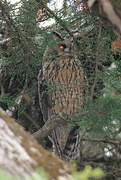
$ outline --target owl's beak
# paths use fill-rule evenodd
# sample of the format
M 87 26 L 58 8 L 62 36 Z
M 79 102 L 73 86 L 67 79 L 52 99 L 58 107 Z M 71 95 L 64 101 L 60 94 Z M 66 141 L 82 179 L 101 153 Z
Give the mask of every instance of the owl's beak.
M 65 48 L 64 51 L 64 52 L 68 54 L 70 51 L 70 49 L 69 48 Z

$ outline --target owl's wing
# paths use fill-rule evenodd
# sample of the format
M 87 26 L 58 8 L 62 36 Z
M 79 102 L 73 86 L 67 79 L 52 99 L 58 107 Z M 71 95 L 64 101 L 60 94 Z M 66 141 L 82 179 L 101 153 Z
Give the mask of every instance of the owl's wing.
M 48 92 L 46 80 L 43 78 L 43 69 L 41 68 L 38 75 L 38 91 L 39 99 L 39 103 L 43 116 L 43 120 L 45 123 L 48 119 L 48 101 L 49 103 L 48 95 L 47 90 Z
M 67 124 L 63 124 L 59 126 L 54 129 L 52 133 L 51 137 L 53 144 L 53 150 L 57 156 L 58 155 L 61 158 L 67 161 L 73 160 L 77 160 L 78 159 L 79 161 L 80 155 L 80 128 L 78 126 L 72 127 Z
M 69 133 L 68 138 L 65 145 L 63 152 L 63 157 L 66 161 L 75 160 L 79 160 L 81 154 L 80 149 L 80 143 L 81 139 L 80 134 L 80 127 L 78 126 L 74 126 L 76 127 L 72 127 Z
M 52 104 L 51 100 L 52 101 L 50 97 L 50 91 L 48 94 L 48 87 L 49 89 L 47 82 L 47 81 L 43 75 L 43 68 L 41 68 L 38 75 L 38 91 L 39 99 L 39 103 L 42 113 L 43 117 L 43 121 L 46 123 L 48 121 L 49 117 L 49 109 L 52 105 Z M 58 154 L 61 158 L 62 152 L 62 150 L 59 143 L 60 136 L 63 136 L 61 135 L 63 134 L 58 132 L 62 132 L 63 127 L 59 128 L 60 129 L 56 128 L 58 129 L 55 128 L 49 136 L 50 137 L 48 137 L 52 144 L 55 145 L 55 150 L 56 154 Z M 67 132 L 67 129 L 66 130 Z
M 48 63 L 51 63 L 49 62 L 48 61 L 48 55 L 49 57 L 51 53 L 52 55 L 51 48 L 47 47 L 45 50 L 44 54 L 43 55 L 43 62 L 40 70 L 38 76 L 38 91 L 39 99 L 39 103 L 42 113 L 43 117 L 43 121 L 46 122 L 48 119 L 48 112 L 49 104 L 51 103 L 49 99 L 48 90 L 47 80 L 45 76 L 44 77 L 45 70 L 48 66 Z
M 51 135 L 53 143 L 53 150 L 57 156 L 58 155 L 61 159 L 63 156 L 63 151 L 67 141 L 69 133 L 70 133 L 71 130 L 71 126 L 70 128 L 67 123 L 63 124 L 63 123 L 61 124 L 53 130 Z

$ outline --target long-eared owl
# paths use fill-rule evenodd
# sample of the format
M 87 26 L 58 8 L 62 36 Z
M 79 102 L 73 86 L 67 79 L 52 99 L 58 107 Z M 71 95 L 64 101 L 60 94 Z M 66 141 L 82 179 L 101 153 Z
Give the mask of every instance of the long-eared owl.
M 45 122 L 49 119 L 53 120 L 57 116 L 63 117 L 62 119 L 62 123 L 57 126 L 51 133 L 50 136 L 53 146 L 53 151 L 62 159 L 67 161 L 74 160 L 80 158 L 80 137 L 79 128 L 77 125 L 71 126 L 68 121 L 77 113 L 78 113 L 84 104 L 85 82 L 85 78 L 84 74 L 83 69 L 80 62 L 76 56 L 76 51 L 74 45 L 71 38 L 63 38 L 57 31 L 52 33 L 53 40 L 51 46 L 47 47 L 44 54 L 41 71 L 39 71 L 38 80 L 38 85 L 39 101 L 41 109 L 43 114 L 43 118 Z

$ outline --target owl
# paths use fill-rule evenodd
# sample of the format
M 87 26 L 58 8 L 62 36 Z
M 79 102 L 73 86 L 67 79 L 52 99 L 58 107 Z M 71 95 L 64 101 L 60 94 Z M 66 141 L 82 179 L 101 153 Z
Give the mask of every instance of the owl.
M 48 121 L 48 118 L 52 120 L 58 116 L 63 117 L 61 123 L 56 126 L 53 130 L 49 136 L 53 145 L 53 149 L 54 153 L 62 159 L 66 161 L 75 160 L 80 158 L 80 131 L 78 125 L 70 125 L 69 121 L 82 109 L 84 105 L 85 87 L 85 77 L 83 69 L 81 64 L 79 60 L 76 55 L 76 49 L 73 42 L 72 38 L 67 37 L 63 38 L 60 34 L 56 32 L 52 32 L 52 42 L 53 42 L 50 46 L 46 48 L 43 58 L 42 67 L 39 72 L 38 77 L 38 85 L 39 103 L 42 111 L 44 122 Z

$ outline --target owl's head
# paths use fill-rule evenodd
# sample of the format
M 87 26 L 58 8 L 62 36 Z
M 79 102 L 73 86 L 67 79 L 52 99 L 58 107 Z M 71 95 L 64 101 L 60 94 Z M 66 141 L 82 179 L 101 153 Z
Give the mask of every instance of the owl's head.
M 61 34 L 56 31 L 53 31 L 53 33 L 52 31 L 50 35 L 49 33 L 48 44 L 47 49 L 46 47 L 43 58 L 44 63 L 46 61 L 54 61 L 61 57 L 61 58 L 65 59 L 69 58 L 70 59 L 77 59 L 78 54 L 77 41 L 78 40 L 79 42 L 81 35 L 80 37 L 80 32 L 79 34 L 76 32 L 72 32 L 72 36 L 70 35 L 65 34 L 67 35 L 65 35 Z
M 53 48 L 52 49 L 57 56 L 73 56 L 74 54 L 74 47 L 73 38 L 68 36 L 64 37 L 59 33 L 55 31 L 53 31 L 52 34 L 52 42 L 53 42 L 51 47 L 49 48 Z

